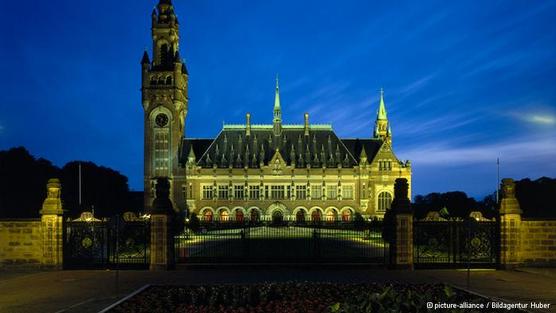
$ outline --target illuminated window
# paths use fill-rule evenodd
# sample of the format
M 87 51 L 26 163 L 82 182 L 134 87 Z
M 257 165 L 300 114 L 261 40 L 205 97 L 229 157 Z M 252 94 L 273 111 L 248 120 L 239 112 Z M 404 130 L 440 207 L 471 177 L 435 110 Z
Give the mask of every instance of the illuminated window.
M 234 185 L 234 199 L 238 200 L 242 200 L 244 197 L 244 186 L 242 185 Z
M 390 209 L 392 201 L 392 196 L 387 192 L 381 192 L 378 197 L 378 211 L 385 211 L 388 209 Z
M 353 193 L 353 189 L 354 189 L 353 185 L 342 185 L 342 198 L 345 200 L 349 200 L 354 198 Z
M 342 220 L 343 222 L 347 222 L 351 220 L 351 210 L 346 210 L 342 212 Z
M 227 211 L 223 209 L 220 212 L 219 219 L 220 217 L 220 221 L 228 221 L 229 219 L 229 215 L 228 211 Z
M 326 221 L 331 222 L 335 221 L 337 219 L 337 215 L 336 211 L 332 210 L 331 210 L 326 213 Z
M 202 188 L 202 196 L 204 200 L 212 200 L 213 198 L 213 186 L 209 185 L 204 185 Z
M 165 128 L 154 128 L 154 164 L 155 176 L 169 176 L 169 130 L 166 126 Z
M 252 200 L 258 200 L 260 195 L 259 190 L 260 192 L 259 186 L 257 185 L 250 185 L 249 188 L 249 199 Z
M 244 215 L 242 210 L 238 209 L 236 209 L 235 214 L 235 220 L 238 222 L 243 222 L 244 219 Z
M 203 221 L 208 222 L 212 222 L 213 218 L 213 214 L 212 211 L 209 210 L 205 210 L 202 219 L 203 217 Z
M 280 200 L 285 198 L 285 186 L 281 185 L 271 185 L 271 199 L 274 200 Z
M 218 185 L 218 199 L 223 200 L 227 200 L 228 198 L 228 186 L 226 185 Z
M 299 200 L 304 200 L 306 199 L 307 189 L 305 185 L 297 185 L 295 186 L 296 190 L 296 199 Z
M 311 199 L 314 200 L 318 200 L 322 199 L 322 185 L 318 184 L 319 185 L 315 184 L 311 185 Z
M 327 185 L 326 188 L 326 195 L 328 200 L 335 200 L 337 197 L 337 186 L 335 185 Z

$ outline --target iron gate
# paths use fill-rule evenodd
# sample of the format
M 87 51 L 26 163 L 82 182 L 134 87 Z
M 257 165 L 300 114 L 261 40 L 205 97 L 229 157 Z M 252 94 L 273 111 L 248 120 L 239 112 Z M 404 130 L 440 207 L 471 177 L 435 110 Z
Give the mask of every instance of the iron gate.
M 498 264 L 499 238 L 499 226 L 497 222 L 493 221 L 477 221 L 471 219 L 464 221 L 415 221 L 413 230 L 414 234 L 414 263 L 416 268 L 463 268 L 467 267 L 482 268 L 496 268 Z
M 278 223 L 268 222 L 259 222 L 254 224 L 229 222 L 202 223 L 197 231 L 187 230 L 175 238 L 175 250 L 178 263 L 303 263 L 307 262 L 332 263 L 360 262 L 385 264 L 389 245 L 382 240 L 382 226 L 381 222 L 367 223 L 339 222 L 305 223 L 283 222 Z
M 64 268 L 71 269 L 98 268 L 108 268 L 135 269 L 148 268 L 149 261 L 148 256 L 149 225 L 148 221 L 125 221 L 120 218 L 116 217 L 109 220 L 73 221 L 66 221 L 64 227 Z

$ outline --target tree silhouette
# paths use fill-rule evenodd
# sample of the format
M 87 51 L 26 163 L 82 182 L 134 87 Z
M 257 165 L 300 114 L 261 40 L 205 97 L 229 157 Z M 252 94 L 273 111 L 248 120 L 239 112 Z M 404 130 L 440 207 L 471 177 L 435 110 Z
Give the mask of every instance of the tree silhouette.
M 63 206 L 66 211 L 64 216 L 76 217 L 84 210 L 90 210 L 94 209 L 96 217 L 107 217 L 130 210 L 135 211 L 141 210 L 137 206 L 137 198 L 143 198 L 136 192 L 130 194 L 126 177 L 109 168 L 98 166 L 91 162 L 83 162 L 73 161 L 68 163 L 61 169 L 55 166 L 48 160 L 34 157 L 22 146 L 5 151 L 0 151 L 0 218 L 40 218 L 39 212 L 46 195 L 46 184 L 49 178 L 57 177 L 61 179 L 62 187 L 62 196 Z M 82 171 L 82 207 L 79 206 L 79 163 L 81 163 Z

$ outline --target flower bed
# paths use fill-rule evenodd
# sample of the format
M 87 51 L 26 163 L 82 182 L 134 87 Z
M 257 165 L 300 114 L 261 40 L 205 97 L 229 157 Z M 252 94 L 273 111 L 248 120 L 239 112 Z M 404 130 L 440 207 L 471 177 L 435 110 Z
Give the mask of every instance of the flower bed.
M 114 313 L 127 312 L 141 313 L 176 312 L 206 313 L 213 312 L 248 313 L 253 312 L 297 312 L 301 313 L 322 312 L 348 313 L 363 312 L 431 312 L 427 308 L 427 302 L 462 304 L 462 303 L 487 305 L 491 300 L 440 284 L 422 284 L 418 285 L 398 284 L 387 285 L 377 284 L 293 283 L 274 283 L 243 285 L 166 286 L 152 286 L 109 310 Z M 457 309 L 449 312 L 481 312 L 486 310 L 470 309 Z

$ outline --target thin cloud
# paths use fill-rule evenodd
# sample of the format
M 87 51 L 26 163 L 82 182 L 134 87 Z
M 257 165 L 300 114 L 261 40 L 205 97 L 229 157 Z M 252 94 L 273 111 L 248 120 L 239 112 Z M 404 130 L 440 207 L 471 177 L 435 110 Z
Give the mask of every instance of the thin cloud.
M 461 114 L 453 114 L 435 118 L 429 118 L 425 121 L 419 121 L 407 122 L 397 126 L 397 133 L 407 136 L 416 136 L 434 133 L 441 133 L 445 131 L 458 128 L 478 121 L 482 119 L 482 115 L 466 113 Z
M 453 166 L 491 163 L 498 158 L 502 159 L 506 163 L 515 163 L 533 160 L 537 162 L 552 162 L 556 157 L 556 141 L 554 137 L 548 136 L 535 138 L 518 138 L 489 144 L 464 147 L 454 146 L 449 143 L 441 144 L 443 143 L 430 144 L 416 147 L 412 150 L 400 151 L 400 155 L 412 161 L 416 166 L 433 165 L 444 166 L 448 165 Z
M 343 82 L 345 83 L 329 84 L 315 90 L 306 96 L 299 98 L 288 107 L 292 109 L 305 108 L 309 107 L 309 105 L 313 105 L 309 110 L 309 112 L 318 112 L 322 106 L 329 105 L 336 103 L 341 98 L 344 91 L 351 85 L 347 82 Z
M 407 95 L 412 94 L 418 91 L 427 85 L 433 78 L 437 76 L 437 73 L 432 73 L 414 81 L 404 86 L 399 89 L 398 94 L 403 95 Z
M 552 126 L 556 125 L 556 114 L 549 112 L 541 112 L 547 109 L 541 109 L 537 108 L 535 109 L 529 109 L 528 112 L 521 112 L 515 111 L 507 114 L 517 120 L 525 122 L 531 124 L 539 126 Z M 537 112 L 530 112 L 535 111 Z
M 556 124 L 556 119 L 554 116 L 537 114 L 534 114 L 527 117 L 526 116 L 526 120 L 530 122 L 535 124 L 548 125 L 552 125 Z

